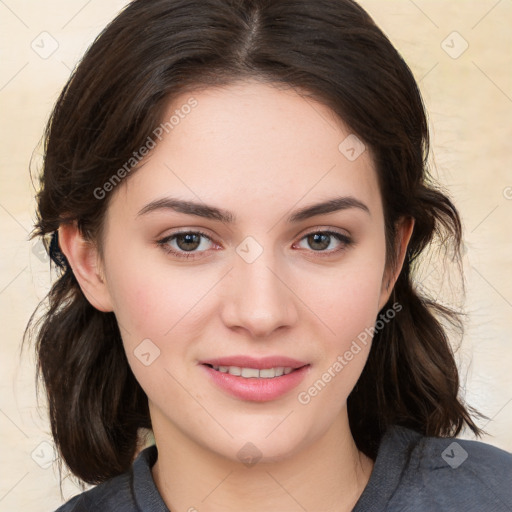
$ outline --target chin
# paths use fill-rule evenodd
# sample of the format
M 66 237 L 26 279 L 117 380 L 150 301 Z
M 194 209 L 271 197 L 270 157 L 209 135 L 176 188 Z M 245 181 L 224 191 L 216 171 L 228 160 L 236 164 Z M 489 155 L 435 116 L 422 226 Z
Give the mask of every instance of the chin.
M 303 426 L 294 428 L 290 425 L 285 428 L 276 421 L 274 425 L 274 431 L 268 429 L 266 423 L 259 428 L 255 425 L 248 429 L 241 429 L 237 432 L 231 431 L 234 438 L 219 440 L 219 444 L 212 445 L 212 439 L 205 440 L 207 448 L 221 456 L 235 462 L 241 462 L 247 466 L 251 466 L 257 463 L 272 463 L 284 461 L 296 455 L 305 448 L 313 441 L 315 436 L 305 430 Z

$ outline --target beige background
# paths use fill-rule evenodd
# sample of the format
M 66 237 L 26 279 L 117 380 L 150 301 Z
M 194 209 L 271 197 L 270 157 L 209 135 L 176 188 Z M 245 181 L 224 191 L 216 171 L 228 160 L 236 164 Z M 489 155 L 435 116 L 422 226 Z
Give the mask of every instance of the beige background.
M 430 117 L 437 175 L 452 195 L 464 219 L 468 322 L 465 337 L 457 356 L 466 386 L 466 400 L 492 419 L 480 423 L 490 433 L 483 440 L 512 452 L 512 290 L 511 265 L 512 173 L 510 152 L 512 107 L 512 0 L 464 0 L 363 0 L 363 4 L 402 53 L 420 83 Z M 41 158 L 37 147 L 48 114 L 75 63 L 103 27 L 125 3 L 112 0 L 50 0 L 46 1 L 0 0 L 1 67 L 0 76 L 1 131 L 0 172 L 0 310 L 3 338 L 0 347 L 0 433 L 3 444 L 0 483 L 0 511 L 53 511 L 60 503 L 57 465 L 51 464 L 52 448 L 43 402 L 38 410 L 35 398 L 33 355 L 31 351 L 20 356 L 21 335 L 31 313 L 50 287 L 48 264 L 27 240 L 34 218 L 34 191 L 28 172 L 30 161 L 36 170 Z M 423 283 L 444 301 L 452 300 L 441 284 L 449 281 L 434 260 L 422 269 Z M 68 479 L 62 488 L 66 499 L 79 491 Z

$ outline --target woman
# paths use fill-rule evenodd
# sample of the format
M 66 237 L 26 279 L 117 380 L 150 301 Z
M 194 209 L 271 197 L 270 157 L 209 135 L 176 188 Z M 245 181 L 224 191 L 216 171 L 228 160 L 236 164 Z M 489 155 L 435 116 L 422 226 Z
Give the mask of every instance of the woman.
M 48 126 L 35 236 L 50 238 L 48 253 L 61 272 L 49 295 L 50 306 L 36 332 L 39 369 L 48 394 L 53 439 L 73 475 L 98 486 L 70 500 L 60 511 L 375 510 L 511 510 L 512 454 L 482 443 L 452 439 L 467 425 L 476 435 L 481 432 L 459 395 L 459 377 L 441 317 L 457 322 L 454 312 L 420 295 L 413 271 L 417 258 L 438 236 L 458 257 L 462 232 L 458 212 L 448 197 L 434 185 L 427 171 L 428 129 L 421 96 L 409 68 L 366 12 L 353 1 L 134 0 L 96 39 L 61 94 Z M 154 432 L 155 445 L 144 448 L 144 429 Z

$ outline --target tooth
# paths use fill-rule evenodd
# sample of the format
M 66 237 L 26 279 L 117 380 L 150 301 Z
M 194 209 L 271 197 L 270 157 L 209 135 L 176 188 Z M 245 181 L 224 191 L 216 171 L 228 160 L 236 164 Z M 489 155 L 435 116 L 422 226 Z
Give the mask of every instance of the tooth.
M 249 368 L 245 368 L 234 366 L 220 366 L 212 365 L 212 368 L 220 372 L 224 373 L 228 373 L 235 376 L 240 376 L 246 378 L 270 378 L 279 377 L 283 375 L 286 375 L 292 372 L 295 369 L 291 367 L 279 367 L 264 369 Z
M 259 372 L 261 372 L 257 369 L 251 368 L 242 368 L 241 371 L 241 376 L 247 378 L 255 377 L 258 378 L 259 376 Z

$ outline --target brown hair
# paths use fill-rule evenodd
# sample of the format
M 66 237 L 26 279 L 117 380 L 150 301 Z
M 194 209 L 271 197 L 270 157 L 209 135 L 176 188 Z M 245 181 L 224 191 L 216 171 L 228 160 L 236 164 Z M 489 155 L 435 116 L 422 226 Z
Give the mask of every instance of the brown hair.
M 67 261 L 59 249 L 57 228 L 63 223 L 76 221 L 83 236 L 97 244 L 101 254 L 102 224 L 111 195 L 99 200 L 94 191 L 103 186 L 157 128 L 168 101 L 184 92 L 251 79 L 293 88 L 331 108 L 373 152 L 384 206 L 388 264 L 394 264 L 397 221 L 405 216 L 415 218 L 415 226 L 401 272 L 385 309 L 397 301 L 403 308 L 394 320 L 376 332 L 366 366 L 348 400 L 350 426 L 358 448 L 374 459 L 382 436 L 388 425 L 399 424 L 431 436 L 457 435 L 466 424 L 477 436 L 480 432 L 459 395 L 459 375 L 442 317 L 462 327 L 456 312 L 422 295 L 414 284 L 412 268 L 419 255 L 438 237 L 444 247 L 451 246 L 460 263 L 461 221 L 452 201 L 434 183 L 428 172 L 429 134 L 422 99 L 411 71 L 385 35 L 362 8 L 352 0 L 134 0 L 104 30 L 93 43 L 63 89 L 46 128 L 44 165 L 37 197 L 38 217 L 32 237 L 41 236 L 59 275 L 48 295 L 48 308 L 36 323 L 32 314 L 24 336 L 33 326 L 38 360 L 38 374 L 46 388 L 52 432 L 60 454 L 73 473 L 86 482 L 99 483 L 128 469 L 138 448 L 139 428 L 151 428 L 147 398 L 129 367 L 114 314 L 97 311 L 86 299 Z

